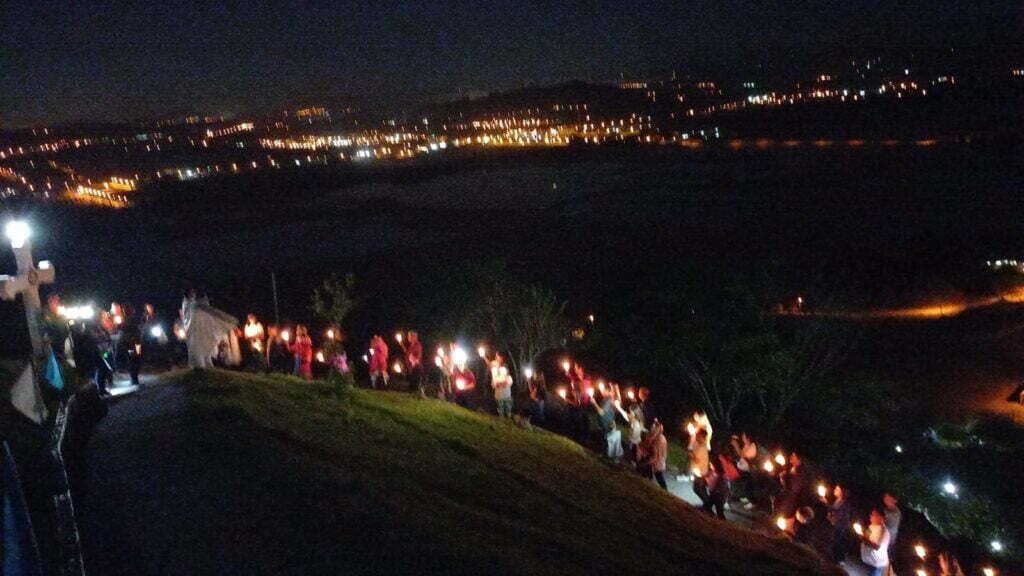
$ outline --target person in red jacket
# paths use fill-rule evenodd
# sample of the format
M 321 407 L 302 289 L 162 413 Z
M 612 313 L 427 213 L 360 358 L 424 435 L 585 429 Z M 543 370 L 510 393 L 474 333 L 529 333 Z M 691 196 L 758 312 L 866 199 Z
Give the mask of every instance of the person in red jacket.
M 307 329 L 304 325 L 297 325 L 296 330 L 294 343 L 289 345 L 289 350 L 294 354 L 294 374 L 302 377 L 308 380 L 312 378 L 312 371 L 311 367 L 313 355 L 313 345 Z
M 469 398 L 476 386 L 476 379 L 474 373 L 465 365 L 456 365 L 452 371 L 451 380 L 454 386 L 455 402 L 462 407 L 468 407 L 469 402 Z
M 378 334 L 372 337 L 370 343 L 370 351 L 369 366 L 371 386 L 374 388 L 378 388 L 378 381 L 382 381 L 385 388 L 388 384 L 388 360 L 389 352 L 387 342 Z

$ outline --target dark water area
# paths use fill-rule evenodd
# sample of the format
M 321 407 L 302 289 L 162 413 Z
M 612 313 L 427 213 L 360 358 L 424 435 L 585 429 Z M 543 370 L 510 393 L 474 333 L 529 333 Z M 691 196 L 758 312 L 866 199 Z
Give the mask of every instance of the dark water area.
M 644 282 L 666 267 L 687 266 L 698 270 L 772 273 L 778 277 L 780 295 L 815 292 L 831 299 L 840 292 L 844 301 L 884 306 L 911 302 L 934 292 L 971 290 L 986 259 L 1024 256 L 1020 217 L 1024 212 L 1024 155 L 1018 145 L 950 144 L 885 146 L 868 144 L 861 147 L 684 150 L 663 148 L 572 149 L 501 153 L 439 161 L 355 169 L 350 173 L 282 172 L 184 185 L 144 207 L 121 211 L 45 206 L 26 210 L 36 229 L 36 255 L 57 265 L 58 289 L 70 301 L 154 301 L 169 318 L 184 289 L 196 285 L 228 312 L 272 315 L 271 271 L 277 276 L 282 316 L 305 321 L 309 292 L 328 274 L 354 272 L 360 279 L 365 307 L 355 319 L 369 331 L 409 320 L 383 304 L 414 290 L 435 270 L 490 258 L 504 259 L 518 275 L 549 286 L 568 300 L 572 312 L 612 304 L 622 288 Z M 0 266 L 12 271 L 14 259 L 5 250 Z M 10 304 L 3 304 L 3 322 L 12 318 Z

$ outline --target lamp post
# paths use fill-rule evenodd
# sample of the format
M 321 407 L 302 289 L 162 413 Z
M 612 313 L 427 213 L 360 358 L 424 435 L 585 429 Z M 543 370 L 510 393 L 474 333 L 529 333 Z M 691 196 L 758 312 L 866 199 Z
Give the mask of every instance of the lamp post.
M 34 357 L 39 358 L 44 354 L 40 317 L 41 302 L 38 289 L 40 285 L 52 283 L 55 277 L 55 271 L 50 261 L 42 261 L 35 267 L 31 251 L 31 229 L 27 222 L 20 220 L 12 220 L 5 224 L 5 234 L 15 255 L 17 270 L 17 276 L 0 276 L 0 299 L 13 300 L 21 293 Z

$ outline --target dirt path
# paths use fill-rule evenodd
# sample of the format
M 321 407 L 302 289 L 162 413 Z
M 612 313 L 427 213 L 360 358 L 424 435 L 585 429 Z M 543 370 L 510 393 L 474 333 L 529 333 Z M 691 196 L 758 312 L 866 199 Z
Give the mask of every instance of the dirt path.
M 375 503 L 338 467 L 326 465 L 283 441 L 225 414 L 222 418 L 198 418 L 189 414 L 184 391 L 177 386 L 160 384 L 116 401 L 90 444 L 86 494 L 78 504 L 89 573 L 107 576 L 264 574 L 285 575 L 409 573 L 436 570 L 447 562 L 428 548 L 429 539 L 388 524 L 387 504 Z

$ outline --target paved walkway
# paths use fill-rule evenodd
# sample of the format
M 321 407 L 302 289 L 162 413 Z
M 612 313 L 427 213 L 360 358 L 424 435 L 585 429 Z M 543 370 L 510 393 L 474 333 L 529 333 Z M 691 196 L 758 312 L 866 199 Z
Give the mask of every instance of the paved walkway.
M 692 482 L 688 477 L 681 475 L 670 469 L 666 474 L 666 483 L 669 491 L 676 496 L 690 504 L 698 507 L 703 504 L 694 492 Z M 755 510 L 749 511 L 727 508 L 725 512 L 727 520 L 747 526 L 751 526 L 756 521 L 765 515 Z M 857 561 L 840 563 L 840 566 L 851 576 L 867 576 L 868 572 L 864 566 Z

